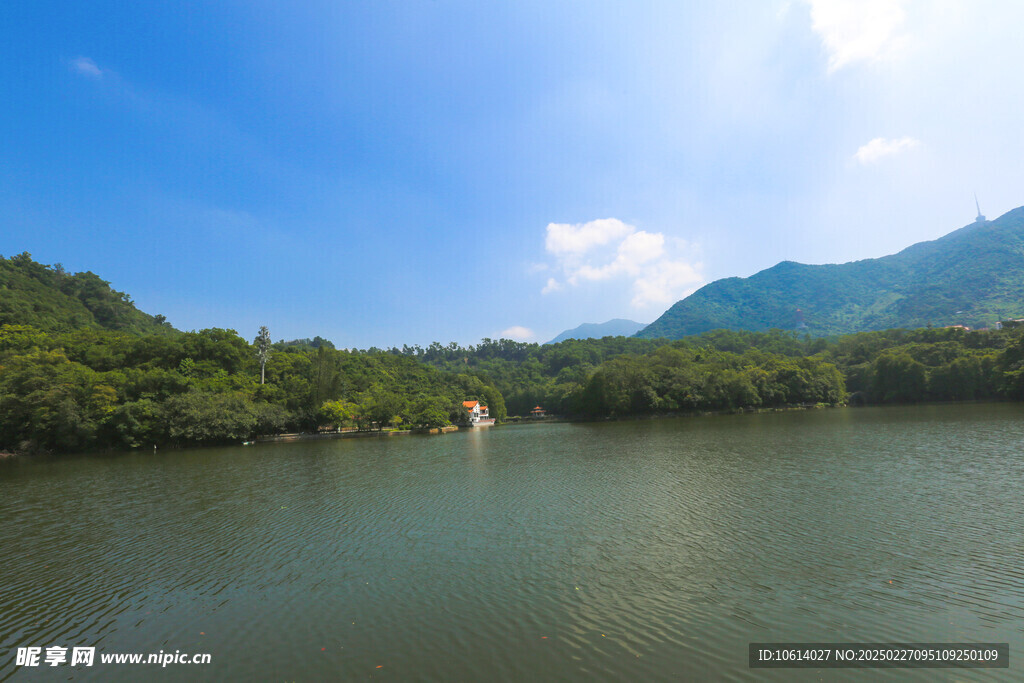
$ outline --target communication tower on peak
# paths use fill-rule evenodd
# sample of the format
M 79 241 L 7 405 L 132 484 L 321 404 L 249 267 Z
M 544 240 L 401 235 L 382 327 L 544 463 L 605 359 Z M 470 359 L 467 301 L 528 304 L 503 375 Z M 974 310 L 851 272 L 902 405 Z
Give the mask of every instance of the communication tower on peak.
M 986 218 L 981 212 L 977 197 L 975 192 L 975 197 L 977 212 L 978 212 L 977 216 L 975 220 L 978 223 L 982 223 L 986 222 Z

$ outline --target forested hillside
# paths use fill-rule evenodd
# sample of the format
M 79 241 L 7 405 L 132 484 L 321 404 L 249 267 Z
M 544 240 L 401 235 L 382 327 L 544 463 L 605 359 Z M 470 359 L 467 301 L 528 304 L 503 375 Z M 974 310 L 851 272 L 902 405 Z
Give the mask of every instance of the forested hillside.
M 23 256 L 4 261 L 19 304 L 5 309 L 40 325 L 21 322 L 0 324 L 0 452 L 68 452 L 107 447 L 127 448 L 238 442 L 260 434 L 342 428 L 434 427 L 465 420 L 464 399 L 480 399 L 500 422 L 508 415 L 526 416 L 535 405 L 568 418 L 603 418 L 839 403 L 894 403 L 933 400 L 1024 399 L 1024 329 L 972 332 L 957 328 L 878 331 L 823 339 L 776 330 L 765 332 L 717 330 L 679 340 L 608 337 L 542 345 L 487 339 L 474 346 L 432 344 L 383 350 L 339 350 L 322 337 L 269 344 L 262 368 L 259 339 L 250 342 L 228 328 L 179 332 L 135 310 L 126 296 L 112 291 L 93 274 L 69 276 Z M 124 329 L 105 329 L 101 321 Z
M 232 330 L 218 329 L 179 333 L 161 318 L 138 311 L 128 295 L 116 291 L 92 272 L 69 274 L 62 267 L 39 264 L 25 253 L 7 259 L 0 257 L 0 451 L 71 451 L 95 448 L 235 442 L 261 434 L 351 426 L 366 429 L 390 426 L 435 427 L 464 419 L 462 400 L 479 398 L 490 404 L 493 414 L 504 418 L 502 396 L 492 387 L 466 374 L 445 374 L 410 359 L 374 350 L 363 352 L 340 351 L 321 338 L 280 343 L 271 347 L 262 384 L 257 348 Z
M 167 335 L 140 336 L 87 328 L 65 333 L 50 333 L 25 325 L 0 325 L 0 451 L 73 451 L 99 447 L 144 447 L 244 441 L 258 434 L 348 426 L 370 429 L 393 425 L 432 427 L 462 420 L 462 400 L 477 397 L 492 405 L 492 411 L 503 417 L 500 392 L 467 374 L 444 374 L 415 360 L 382 352 L 347 352 L 324 346 L 273 344 L 266 366 L 266 384 L 260 384 L 260 370 L 254 346 L 231 330 L 213 329 Z
M 772 407 L 813 403 L 888 403 L 988 399 L 1024 399 L 1024 329 L 974 332 L 953 328 L 924 328 L 860 333 L 825 339 L 776 330 L 765 332 L 718 330 L 676 341 L 613 337 L 541 345 L 488 339 L 474 347 L 432 345 L 429 349 L 409 348 L 391 351 L 414 356 L 435 367 L 475 373 L 502 392 L 510 415 L 527 415 L 536 404 L 551 412 L 571 416 L 604 417 Z
M 35 262 L 28 252 L 8 258 L 0 257 L 0 324 L 30 325 L 40 330 L 51 332 L 65 332 L 82 328 L 95 328 L 121 331 L 133 334 L 158 334 L 173 332 L 162 316 L 151 316 L 137 309 L 128 295 L 112 289 L 109 283 L 90 272 L 68 273 L 60 265 L 50 266 Z
M 991 326 L 1001 319 L 1024 317 L 1024 207 L 1013 210 L 994 221 L 976 222 L 934 241 L 918 243 L 894 255 L 836 265 L 807 265 L 787 261 L 747 278 L 729 278 L 712 282 L 676 304 L 636 336 L 646 338 L 680 338 L 714 329 L 765 331 L 772 328 L 794 330 L 820 336 L 896 328 L 938 327 L 959 324 L 974 328 Z

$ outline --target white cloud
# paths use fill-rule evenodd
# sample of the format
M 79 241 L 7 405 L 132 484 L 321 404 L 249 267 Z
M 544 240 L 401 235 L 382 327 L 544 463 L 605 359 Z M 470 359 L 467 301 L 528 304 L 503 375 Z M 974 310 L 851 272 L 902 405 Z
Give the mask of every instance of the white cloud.
M 854 159 L 863 165 L 875 163 L 885 157 L 895 155 L 918 147 L 921 143 L 913 138 L 905 136 L 901 138 L 889 140 L 880 137 L 873 139 L 866 144 L 861 146 L 854 155 Z
M 563 289 L 563 285 L 553 278 L 549 278 L 545 286 L 542 290 L 542 294 L 547 294 L 554 291 L 559 291 Z
M 619 246 L 616 262 L 629 272 L 643 264 L 663 256 L 665 239 L 663 233 L 648 233 L 644 231 L 639 231 L 628 236 Z
M 899 31 L 906 18 L 903 0 L 806 0 L 810 5 L 812 28 L 819 36 L 829 55 L 828 70 L 830 74 L 846 66 L 860 62 L 873 62 L 890 59 L 898 54 L 907 46 L 907 36 Z
M 102 77 L 104 73 L 91 58 L 85 57 L 78 57 L 71 61 L 71 66 L 76 72 L 89 77 L 96 78 Z
M 528 328 L 521 326 L 512 326 L 498 333 L 498 339 L 510 339 L 518 341 L 527 341 L 533 339 L 536 334 Z
M 635 229 L 617 219 L 609 218 L 591 221 L 583 224 L 562 224 L 550 223 L 547 227 L 546 250 L 554 254 L 582 254 L 598 246 L 606 245 L 616 239 L 627 235 Z
M 632 304 L 634 308 L 642 308 L 654 305 L 668 306 L 692 293 L 703 284 L 703 278 L 698 271 L 699 267 L 680 261 L 663 261 L 637 279 L 634 283 Z
M 642 266 L 664 255 L 664 236 L 660 233 L 648 233 L 644 231 L 639 231 L 626 236 L 618 246 L 615 259 L 611 262 L 605 265 L 597 267 L 587 264 L 580 266 L 570 277 L 570 284 L 577 284 L 579 280 L 605 280 L 621 273 L 632 275 L 640 274 Z
M 578 225 L 548 224 L 546 249 L 557 260 L 553 268 L 562 274 L 563 281 L 550 277 L 542 290 L 543 294 L 559 291 L 567 287 L 578 287 L 588 283 L 618 280 L 626 280 L 632 283 L 632 307 L 640 309 L 657 304 L 672 303 L 694 291 L 704 281 L 699 272 L 702 264 L 687 262 L 672 254 L 666 247 L 665 234 L 642 231 L 613 217 Z M 672 251 L 682 251 L 688 246 L 683 240 L 672 239 Z

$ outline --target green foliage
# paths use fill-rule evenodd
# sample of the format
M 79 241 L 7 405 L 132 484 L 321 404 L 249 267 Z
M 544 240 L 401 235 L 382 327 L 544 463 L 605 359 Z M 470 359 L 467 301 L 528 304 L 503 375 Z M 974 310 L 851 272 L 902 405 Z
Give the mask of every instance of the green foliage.
M 374 384 L 370 389 L 361 395 L 360 412 L 365 421 L 376 425 L 379 430 L 389 425 L 402 422 L 403 414 L 407 408 L 407 402 L 403 396 L 380 384 Z
M 70 361 L 61 350 L 45 351 L 35 349 L 24 355 L 5 356 L 0 364 L 0 449 L 41 450 L 78 450 L 91 446 L 101 425 L 116 407 L 117 397 L 115 388 L 109 385 L 104 374 Z
M 447 397 L 434 395 L 435 396 L 421 396 L 415 399 L 410 406 L 409 415 L 409 421 L 416 426 L 428 428 L 437 428 L 451 424 L 450 408 L 452 401 Z
M 1016 400 L 1024 400 L 1024 336 L 1018 336 L 1005 350 L 1003 354 L 995 361 L 995 365 L 999 372 L 996 380 L 1002 393 Z
M 980 332 L 949 328 L 895 329 L 824 338 L 790 332 L 717 330 L 675 341 L 618 337 L 566 341 L 544 345 L 485 339 L 477 346 L 462 347 L 455 343 L 362 351 L 336 350 L 330 342 L 273 344 L 265 360 L 265 385 L 259 382 L 261 359 L 257 348 L 231 330 L 215 328 L 181 333 L 162 325 L 153 335 L 100 327 L 96 320 L 117 321 L 117 305 L 103 314 L 101 280 L 92 275 L 67 286 L 90 314 L 78 327 L 39 324 L 39 311 L 0 327 L 0 450 L 69 452 L 94 448 L 232 442 L 263 434 L 355 425 L 361 429 L 384 429 L 390 426 L 435 427 L 466 420 L 463 400 L 482 400 L 496 419 L 527 414 L 537 404 L 554 414 L 597 418 L 843 402 L 852 391 L 857 401 L 889 403 L 931 400 L 1024 399 L 1024 329 Z M 0 263 L 0 273 L 64 288 L 66 272 L 40 265 L 24 255 Z
M 848 388 L 863 400 L 881 403 L 935 400 L 962 400 L 1014 398 L 1006 383 L 1012 375 L 1010 371 L 1012 348 L 1020 339 L 1020 332 L 1008 331 L 967 332 L 956 328 L 934 329 L 923 328 L 916 330 L 895 330 L 861 333 L 827 341 L 823 354 L 833 360 L 846 377 Z
M 156 401 L 147 398 L 121 404 L 112 413 L 105 427 L 110 431 L 110 442 L 132 448 L 166 442 L 167 435 L 164 406 Z
M 874 361 L 871 375 L 873 380 L 872 388 L 880 401 L 887 402 L 909 402 L 924 396 L 927 385 L 927 370 L 923 364 L 915 360 L 907 352 L 885 352 Z
M 330 425 L 339 429 L 347 425 L 357 414 L 359 409 L 357 405 L 348 401 L 339 400 L 326 401 L 321 405 L 319 413 L 319 419 L 322 424 Z
M 478 399 L 488 405 L 490 415 L 501 421 L 508 415 L 528 415 L 531 409 L 539 404 L 555 412 L 566 413 L 573 393 L 585 382 L 595 366 L 606 360 L 628 353 L 641 353 L 655 350 L 665 342 L 621 337 L 606 337 L 602 339 L 569 340 L 555 344 L 523 343 L 505 339 L 496 340 L 484 339 L 476 346 L 462 347 L 453 342 L 445 346 L 436 342 L 425 348 L 408 346 L 391 352 L 414 359 L 445 372 L 454 374 L 464 399 Z M 461 410 L 452 415 L 453 423 L 465 419 Z M 484 385 L 493 387 L 496 394 L 489 394 L 483 390 Z
M 599 417 L 782 406 L 809 403 L 841 404 L 852 391 L 857 402 L 891 402 L 990 399 L 1024 395 L 1024 348 L 1018 343 L 1024 330 L 968 332 L 958 328 L 922 328 L 914 330 L 897 329 L 825 338 L 782 331 L 715 330 L 678 341 L 614 338 L 577 340 L 545 345 L 485 340 L 479 347 L 433 344 L 428 349 L 406 348 L 403 352 L 436 367 L 459 372 L 465 395 L 493 403 L 468 380 L 483 378 L 501 392 L 512 415 L 526 416 L 536 404 L 555 414 Z
M 399 353 L 338 351 L 331 344 L 276 346 L 266 365 L 266 384 L 260 385 L 257 347 L 240 338 L 233 330 L 212 329 L 153 337 L 87 327 L 72 331 L 49 333 L 27 325 L 0 325 L 0 450 L 67 452 L 102 447 L 146 448 L 162 444 L 226 443 L 289 430 L 316 430 L 322 425 L 357 424 L 366 429 L 402 425 L 437 427 L 449 423 L 467 393 L 487 398 L 500 411 L 503 404 L 500 391 L 475 376 L 446 374 Z
M 258 419 L 254 403 L 240 393 L 216 393 L 200 391 L 191 391 L 171 398 L 165 402 L 164 409 L 170 441 L 179 444 L 194 444 L 240 441 L 255 436 Z
M 584 387 L 570 397 L 570 403 L 580 414 L 594 417 L 638 415 L 699 410 L 733 410 L 744 408 L 781 406 L 808 403 L 839 403 L 845 399 L 845 389 L 841 375 L 833 365 L 816 358 L 791 358 L 755 351 L 742 354 L 716 351 L 683 349 L 666 346 L 653 353 L 635 357 L 622 357 L 603 363 L 592 375 Z
M 482 393 L 482 400 L 488 407 L 489 416 L 499 422 L 504 421 L 507 417 L 507 412 L 504 400 L 502 395 L 498 390 L 491 386 L 484 386 Z
M 35 348 L 50 348 L 51 341 L 48 335 L 29 325 L 1 325 L 0 330 L 0 352 L 16 351 L 25 352 Z
M 130 297 L 111 288 L 109 283 L 90 272 L 69 274 L 58 264 L 52 267 L 34 261 L 28 252 L 5 259 L 0 255 L 0 324 L 29 325 L 47 332 L 73 331 L 83 328 L 98 328 L 121 331 L 132 334 L 168 334 L 174 332 L 162 316 L 150 316 L 136 309 Z

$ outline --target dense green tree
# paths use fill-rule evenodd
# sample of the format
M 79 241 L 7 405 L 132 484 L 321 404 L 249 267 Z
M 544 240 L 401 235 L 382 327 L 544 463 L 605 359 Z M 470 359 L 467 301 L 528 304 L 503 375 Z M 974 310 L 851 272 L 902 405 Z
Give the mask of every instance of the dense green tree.
M 151 399 L 145 398 L 121 404 L 111 414 L 106 427 L 112 434 L 111 442 L 116 445 L 132 448 L 163 443 L 167 440 L 167 430 L 165 422 L 165 413 L 163 405 Z
M 451 424 L 449 408 L 451 400 L 443 396 L 424 396 L 417 397 L 408 405 L 408 412 L 409 422 L 416 426 L 428 428 L 442 427 Z
M 492 386 L 487 385 L 482 388 L 482 400 L 488 407 L 488 412 L 491 417 L 498 421 L 504 421 L 507 416 L 506 406 L 503 398 L 500 392 Z
M 927 384 L 926 366 L 915 360 L 907 352 L 886 352 L 874 360 L 872 374 L 873 390 L 878 400 L 885 402 L 906 402 L 920 400 L 924 397 Z
M 406 410 L 406 401 L 403 396 L 380 384 L 376 384 L 363 394 L 360 404 L 360 412 L 369 423 L 376 425 L 378 430 L 382 430 L 393 423 L 400 422 L 402 413 Z
M 102 374 L 68 360 L 62 351 L 34 351 L 27 354 L 6 359 L 0 368 L 0 448 L 19 448 L 23 450 L 80 450 L 92 446 L 100 426 L 117 405 L 117 393 Z
M 247 440 L 257 433 L 258 416 L 254 404 L 243 395 L 236 393 L 215 393 L 200 391 L 191 391 L 171 398 L 165 402 L 164 408 L 168 429 L 168 436 L 173 443 L 184 444 L 216 443 Z
M 1015 338 L 1012 344 L 1007 347 L 996 363 L 1000 374 L 999 384 L 1002 393 L 1016 400 L 1024 400 L 1024 334 Z
M 348 401 L 337 399 L 338 400 L 326 401 L 321 405 L 319 416 L 322 424 L 331 425 L 338 429 L 340 429 L 355 418 L 359 409 L 357 405 Z

